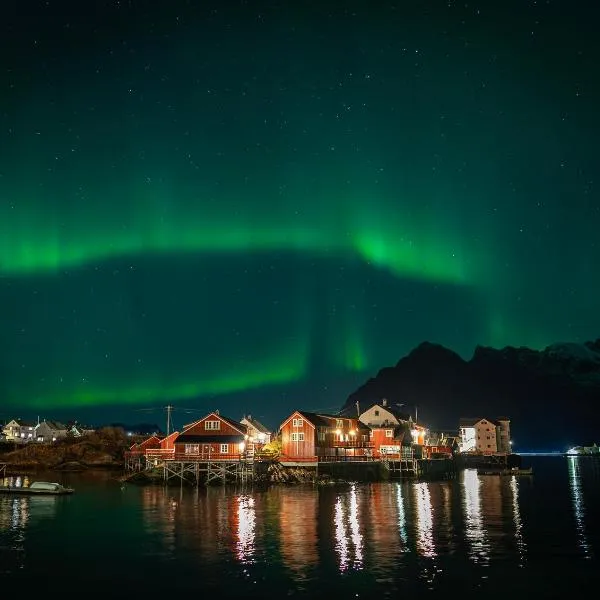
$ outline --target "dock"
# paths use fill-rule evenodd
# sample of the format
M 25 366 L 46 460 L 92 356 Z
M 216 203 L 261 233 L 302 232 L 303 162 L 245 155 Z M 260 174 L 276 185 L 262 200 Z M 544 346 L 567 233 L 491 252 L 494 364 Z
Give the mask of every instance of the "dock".
M 128 453 L 125 458 L 125 467 L 127 475 L 132 475 L 136 473 L 152 473 L 160 475 L 165 484 L 177 479 L 181 483 L 187 482 L 197 486 L 204 484 L 233 482 L 238 483 L 245 483 L 252 482 L 255 477 L 255 464 L 254 457 L 241 455 L 237 458 L 216 458 L 210 455 L 188 456 L 188 457 L 148 452 L 147 454 Z

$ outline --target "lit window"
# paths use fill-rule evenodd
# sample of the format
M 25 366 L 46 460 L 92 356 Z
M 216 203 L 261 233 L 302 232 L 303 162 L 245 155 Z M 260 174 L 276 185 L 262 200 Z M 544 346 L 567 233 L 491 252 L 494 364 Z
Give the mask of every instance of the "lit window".
M 185 444 L 185 454 L 190 455 L 195 455 L 199 454 L 199 445 L 197 444 Z
M 292 441 L 304 441 L 304 433 L 302 432 L 294 432 L 296 433 L 292 433 L 291 436 Z
M 294 418 L 293 421 L 292 426 L 295 428 L 303 428 L 303 419 L 301 418 Z
M 227 444 L 220 444 L 220 453 L 223 454 L 228 454 L 229 450 L 229 445 Z
M 205 421 L 205 430 L 220 430 L 220 421 L 216 420 L 217 421 Z

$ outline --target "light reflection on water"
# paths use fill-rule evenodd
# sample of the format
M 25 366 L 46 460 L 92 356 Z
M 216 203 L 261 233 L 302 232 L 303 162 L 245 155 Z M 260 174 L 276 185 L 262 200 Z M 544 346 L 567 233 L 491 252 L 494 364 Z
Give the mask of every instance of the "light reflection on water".
M 339 556 L 339 567 L 342 572 L 350 568 L 357 569 L 361 569 L 363 565 L 363 536 L 361 532 L 360 518 L 357 494 L 357 484 L 352 484 L 349 491 L 345 491 L 337 497 L 335 505 L 334 521 L 336 545 L 336 549 Z
M 589 459 L 586 457 L 581 458 L 574 456 L 567 456 L 568 463 L 569 479 L 573 507 L 573 511 L 576 527 L 578 543 L 579 547 L 586 557 L 590 556 L 592 549 L 587 537 L 585 523 L 585 515 L 586 511 L 581 482 L 581 460 L 597 460 L 593 458 Z
M 465 533 L 469 548 L 469 556 L 474 562 L 479 563 L 486 564 L 489 558 L 489 544 L 484 526 L 482 511 L 481 492 L 482 481 L 476 470 L 472 469 L 466 469 L 463 473 L 463 488 L 464 498 L 463 502 L 465 525 Z
M 582 483 L 584 476 L 572 460 L 555 464 L 562 469 L 562 496 L 556 492 L 548 496 L 541 485 L 537 494 L 531 478 L 481 476 L 472 470 L 465 470 L 456 480 L 440 482 L 396 482 L 318 486 L 274 486 L 266 490 L 217 487 L 196 489 L 108 485 L 74 484 L 77 493 L 65 503 L 59 498 L 0 497 L 0 574 L 23 572 L 33 578 L 48 566 L 39 561 L 45 546 L 51 554 L 57 539 L 66 539 L 61 551 L 69 552 L 69 561 L 84 560 L 77 549 L 86 546 L 86 561 L 101 561 L 106 572 L 117 571 L 125 556 L 135 556 L 145 571 L 159 570 L 168 562 L 168 568 L 183 588 L 199 577 L 209 586 L 238 579 L 265 593 L 275 585 L 286 594 L 319 590 L 319 582 L 348 586 L 364 597 L 373 585 L 385 588 L 383 596 L 422 589 L 448 591 L 452 577 L 469 577 L 480 586 L 496 577 L 527 577 L 539 561 L 532 561 L 532 552 L 545 552 L 544 535 L 564 536 L 553 547 L 577 543 L 579 557 L 591 557 L 595 530 L 590 519 L 595 507 Z M 565 503 L 558 511 L 573 515 L 571 542 L 564 534 L 565 519 L 559 524 L 551 519 L 535 521 L 545 503 Z M 85 543 L 94 526 L 94 545 Z M 120 577 L 130 577 L 129 565 Z

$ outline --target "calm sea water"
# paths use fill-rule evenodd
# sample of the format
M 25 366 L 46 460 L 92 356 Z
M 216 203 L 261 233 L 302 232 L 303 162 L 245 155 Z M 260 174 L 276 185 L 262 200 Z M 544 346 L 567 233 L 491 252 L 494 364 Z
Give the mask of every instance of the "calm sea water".
M 277 486 L 266 489 L 212 487 L 199 489 L 127 486 L 123 488 L 106 474 L 65 475 L 63 481 L 77 488 L 72 497 L 0 497 L 0 588 L 4 592 L 40 585 L 56 594 L 67 589 L 108 592 L 114 598 L 133 594 L 219 591 L 220 597 L 270 597 L 275 596 L 361 598 L 396 597 L 403 594 L 448 594 L 461 598 L 485 595 L 490 598 L 529 594 L 536 598 L 569 596 L 584 586 L 600 582 L 598 556 L 600 545 L 600 459 L 555 457 L 531 459 L 533 477 L 478 476 L 474 470 L 463 471 L 455 482 L 403 482 L 309 486 Z

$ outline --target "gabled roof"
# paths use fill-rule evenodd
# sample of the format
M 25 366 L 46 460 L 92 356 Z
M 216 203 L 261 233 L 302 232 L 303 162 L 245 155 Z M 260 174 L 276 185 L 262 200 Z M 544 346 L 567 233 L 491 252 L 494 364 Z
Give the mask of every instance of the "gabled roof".
M 400 410 L 400 406 L 396 405 L 388 405 L 390 404 L 383 405 L 381 401 L 371 403 L 367 408 L 361 411 L 361 415 L 372 408 L 377 407 L 380 409 L 385 410 L 392 414 L 396 419 L 403 421 L 408 421 L 411 417 L 411 415 Z
M 245 420 L 253 427 L 258 431 L 262 433 L 269 434 L 271 433 L 267 427 L 262 424 L 262 423 L 255 419 L 250 415 L 245 415 L 242 419 L 242 421 Z
M 51 429 L 57 431 L 65 431 L 67 430 L 67 426 L 57 421 L 48 420 L 44 420 L 43 423 L 44 423 Z
M 247 430 L 246 426 L 239 422 L 224 416 L 217 412 L 215 411 L 209 413 L 200 419 L 197 420 L 192 423 L 184 425 L 184 429 L 181 435 L 184 435 L 186 431 L 201 422 L 212 416 L 223 421 L 239 431 L 242 435 L 246 434 Z
M 484 417 L 473 417 L 471 418 L 461 418 L 459 424 L 460 427 L 472 427 L 481 421 L 484 420 L 496 426 L 500 424 L 495 420 Z

